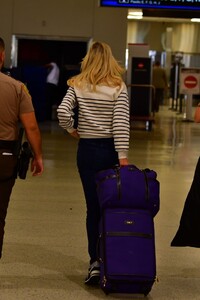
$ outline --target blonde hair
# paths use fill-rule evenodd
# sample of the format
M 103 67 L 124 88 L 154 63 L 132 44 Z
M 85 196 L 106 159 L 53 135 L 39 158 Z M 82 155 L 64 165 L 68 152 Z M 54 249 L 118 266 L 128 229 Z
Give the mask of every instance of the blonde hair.
M 81 72 L 77 75 L 68 80 L 67 83 L 70 86 L 75 86 L 80 88 L 84 88 L 88 84 L 92 85 L 93 90 L 96 90 L 96 85 L 104 85 L 116 87 L 121 86 L 122 82 L 122 74 L 126 71 L 116 60 L 113 56 L 110 46 L 105 43 L 99 42 L 94 42 L 89 49 L 86 55 L 83 59 L 81 65 Z

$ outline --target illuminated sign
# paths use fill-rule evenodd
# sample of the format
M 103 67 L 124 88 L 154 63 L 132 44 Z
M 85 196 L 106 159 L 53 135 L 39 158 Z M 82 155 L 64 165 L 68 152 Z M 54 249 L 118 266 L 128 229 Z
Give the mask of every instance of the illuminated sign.
M 200 11 L 200 0 L 173 0 L 169 1 L 163 0 L 100 0 L 100 6 L 111 7 L 119 7 L 149 9 L 165 9 L 184 10 L 193 10 Z

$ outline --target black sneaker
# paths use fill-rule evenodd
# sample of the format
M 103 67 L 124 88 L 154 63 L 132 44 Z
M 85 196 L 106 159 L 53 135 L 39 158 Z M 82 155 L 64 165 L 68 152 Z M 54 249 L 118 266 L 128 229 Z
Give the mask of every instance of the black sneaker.
M 100 280 L 100 266 L 98 261 L 95 261 L 95 262 L 91 264 L 88 271 L 88 275 L 85 279 L 85 284 L 90 285 L 95 285 L 99 284 Z

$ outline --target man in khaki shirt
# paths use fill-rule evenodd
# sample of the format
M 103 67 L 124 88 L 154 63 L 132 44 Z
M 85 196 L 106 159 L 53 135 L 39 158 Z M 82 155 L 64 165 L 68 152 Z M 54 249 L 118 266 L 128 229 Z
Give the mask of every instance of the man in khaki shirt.
M 160 63 L 161 62 L 157 61 L 156 62 L 153 69 L 153 78 L 152 83 L 155 88 L 155 92 L 154 105 L 153 110 L 156 112 L 160 111 L 159 110 L 159 105 L 164 103 L 164 93 L 167 88 L 168 85 L 166 72 L 162 67 L 161 69 Z
M 2 250 L 6 215 L 12 189 L 15 183 L 17 159 L 16 152 L 15 150 L 19 132 L 18 124 L 21 122 L 25 130 L 26 136 L 31 146 L 34 156 L 31 163 L 31 170 L 33 176 L 41 175 L 43 171 L 42 146 L 40 131 L 36 119 L 31 97 L 24 84 L 0 72 L 0 258 L 2 255 Z M 5 58 L 5 45 L 3 40 L 0 36 L 0 70 L 2 69 Z

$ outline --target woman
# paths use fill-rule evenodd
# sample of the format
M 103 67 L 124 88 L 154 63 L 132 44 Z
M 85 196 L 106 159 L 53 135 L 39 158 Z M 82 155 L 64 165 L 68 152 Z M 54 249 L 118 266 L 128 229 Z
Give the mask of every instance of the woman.
M 110 168 L 117 164 L 123 166 L 128 164 L 129 132 L 129 103 L 127 89 L 123 81 L 121 76 L 124 70 L 118 63 L 113 56 L 110 48 L 107 44 L 99 42 L 94 42 L 89 49 L 81 64 L 81 72 L 67 81 L 69 88 L 58 109 L 58 117 L 60 126 L 66 130 L 74 137 L 79 139 L 77 155 L 77 164 L 85 195 L 87 210 L 87 217 L 86 222 L 88 241 L 88 250 L 90 258 L 90 265 L 88 275 L 85 280 L 85 284 L 94 284 L 99 282 L 100 275 L 99 264 L 97 254 L 97 243 L 99 235 L 98 229 L 100 217 L 100 210 L 96 190 L 95 179 L 95 175 L 99 170 Z M 74 129 L 73 109 L 78 106 L 78 128 Z

